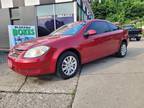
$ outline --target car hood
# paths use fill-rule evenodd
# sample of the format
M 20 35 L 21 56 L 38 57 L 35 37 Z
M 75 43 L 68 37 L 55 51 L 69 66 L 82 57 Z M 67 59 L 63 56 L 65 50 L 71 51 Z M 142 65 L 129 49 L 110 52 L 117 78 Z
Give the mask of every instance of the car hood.
M 40 37 L 30 41 L 24 42 L 15 46 L 14 48 L 16 49 L 23 50 L 27 50 L 33 47 L 39 46 L 42 45 L 48 45 L 52 43 L 53 42 L 60 40 L 64 38 L 68 37 L 70 36 L 46 36 L 44 37 Z

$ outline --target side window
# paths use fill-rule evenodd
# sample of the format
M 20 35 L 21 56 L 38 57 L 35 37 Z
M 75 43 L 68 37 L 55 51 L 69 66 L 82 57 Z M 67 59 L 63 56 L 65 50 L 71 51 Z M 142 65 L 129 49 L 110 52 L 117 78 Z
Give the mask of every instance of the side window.
M 110 27 L 111 31 L 114 31 L 119 29 L 119 27 L 111 23 L 108 23 L 109 27 Z
M 94 21 L 96 22 L 92 22 L 88 27 L 86 30 L 87 31 L 92 29 L 96 30 L 97 34 L 106 33 L 104 32 L 109 32 L 110 31 L 109 27 L 106 22 L 102 21 Z

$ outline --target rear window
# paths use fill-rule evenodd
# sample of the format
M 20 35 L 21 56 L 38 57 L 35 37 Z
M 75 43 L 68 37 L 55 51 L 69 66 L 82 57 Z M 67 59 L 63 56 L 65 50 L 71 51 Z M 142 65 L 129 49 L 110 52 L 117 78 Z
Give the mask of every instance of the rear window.
M 114 31 L 119 29 L 119 27 L 109 22 L 108 21 L 109 28 L 110 26 L 111 31 Z

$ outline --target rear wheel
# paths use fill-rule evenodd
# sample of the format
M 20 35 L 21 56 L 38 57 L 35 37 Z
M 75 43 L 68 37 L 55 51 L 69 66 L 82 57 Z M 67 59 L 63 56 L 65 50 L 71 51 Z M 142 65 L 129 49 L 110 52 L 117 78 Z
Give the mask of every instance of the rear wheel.
M 76 73 L 77 73 L 81 70 L 81 66 L 80 61 L 77 55 L 74 53 L 70 51 L 68 51 L 64 53 L 59 57 L 57 64 L 57 74 L 60 78 L 64 79 L 68 79 L 76 75 Z
M 142 39 L 139 37 L 135 39 L 138 41 L 140 41 Z
M 127 54 L 127 46 L 126 42 L 122 42 L 120 48 L 118 52 L 116 53 L 117 57 L 121 57 L 121 58 L 126 56 Z

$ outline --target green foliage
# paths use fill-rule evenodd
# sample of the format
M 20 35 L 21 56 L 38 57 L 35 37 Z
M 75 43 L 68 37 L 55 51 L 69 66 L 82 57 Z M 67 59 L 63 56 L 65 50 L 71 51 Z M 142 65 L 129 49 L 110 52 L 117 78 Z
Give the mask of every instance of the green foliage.
M 103 2 L 99 3 L 99 0 L 95 0 L 92 4 L 92 8 L 95 16 L 95 18 L 106 19 L 111 21 L 114 22 L 128 23 L 134 20 L 138 20 L 143 19 L 144 21 L 144 0 L 100 0 Z
M 129 19 L 135 20 L 137 18 L 142 18 L 144 15 L 144 1 L 143 3 L 137 2 L 136 3 L 132 5 L 126 13 L 126 18 L 131 18 Z

